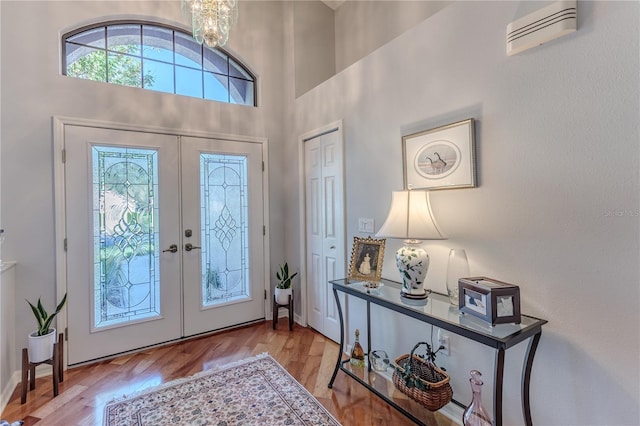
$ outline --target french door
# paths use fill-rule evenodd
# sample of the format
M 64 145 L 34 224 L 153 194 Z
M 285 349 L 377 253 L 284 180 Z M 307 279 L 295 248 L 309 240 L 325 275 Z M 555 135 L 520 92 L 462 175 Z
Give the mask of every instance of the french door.
M 64 147 L 66 154 L 64 166 L 66 252 L 68 364 L 72 365 L 258 319 L 264 318 L 264 277 L 262 175 L 262 145 L 257 143 L 186 137 L 133 131 L 66 125 L 64 129 Z
M 188 336 L 259 319 L 264 318 L 264 272 L 262 196 L 262 149 L 260 144 L 187 137 L 182 137 L 181 146 L 182 156 L 182 196 L 184 301 L 184 335 Z

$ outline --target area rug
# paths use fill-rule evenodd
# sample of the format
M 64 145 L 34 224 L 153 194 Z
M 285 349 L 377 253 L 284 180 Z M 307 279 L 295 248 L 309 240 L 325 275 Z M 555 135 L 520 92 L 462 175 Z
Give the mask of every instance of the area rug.
M 193 376 L 173 381 L 109 403 L 104 408 L 104 426 L 148 426 L 171 425 L 196 426 L 211 425 L 217 426 L 282 425 L 340 425 L 330 413 L 299 383 L 267 353 L 213 370 L 206 371 Z

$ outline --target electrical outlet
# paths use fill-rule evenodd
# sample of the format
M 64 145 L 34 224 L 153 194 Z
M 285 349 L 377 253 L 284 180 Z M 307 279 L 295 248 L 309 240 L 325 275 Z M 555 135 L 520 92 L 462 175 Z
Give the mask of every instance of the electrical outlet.
M 449 356 L 450 355 L 450 351 L 449 336 L 445 334 L 442 330 L 439 330 L 438 337 L 438 347 L 444 347 L 444 349 L 442 349 L 440 353 L 444 355 Z

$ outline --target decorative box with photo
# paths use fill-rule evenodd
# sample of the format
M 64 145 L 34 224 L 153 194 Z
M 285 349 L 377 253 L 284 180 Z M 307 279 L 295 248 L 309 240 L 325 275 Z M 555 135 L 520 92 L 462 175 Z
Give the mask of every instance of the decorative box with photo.
M 516 285 L 510 284 L 489 278 L 483 277 L 473 277 L 469 278 L 462 278 L 458 280 L 459 292 L 459 309 L 461 313 L 475 316 L 493 325 L 499 324 L 512 323 L 520 324 L 521 320 L 520 303 L 520 288 Z

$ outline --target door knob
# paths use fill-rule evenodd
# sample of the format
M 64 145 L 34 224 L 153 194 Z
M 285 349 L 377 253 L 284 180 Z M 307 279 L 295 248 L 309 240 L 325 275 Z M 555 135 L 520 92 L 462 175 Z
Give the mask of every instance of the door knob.
M 163 250 L 163 252 L 169 252 L 174 253 L 178 251 L 178 248 L 176 244 L 171 244 L 168 249 Z
M 201 247 L 192 245 L 191 243 L 186 243 L 185 246 L 185 250 L 188 251 L 192 251 L 194 249 L 201 249 Z

